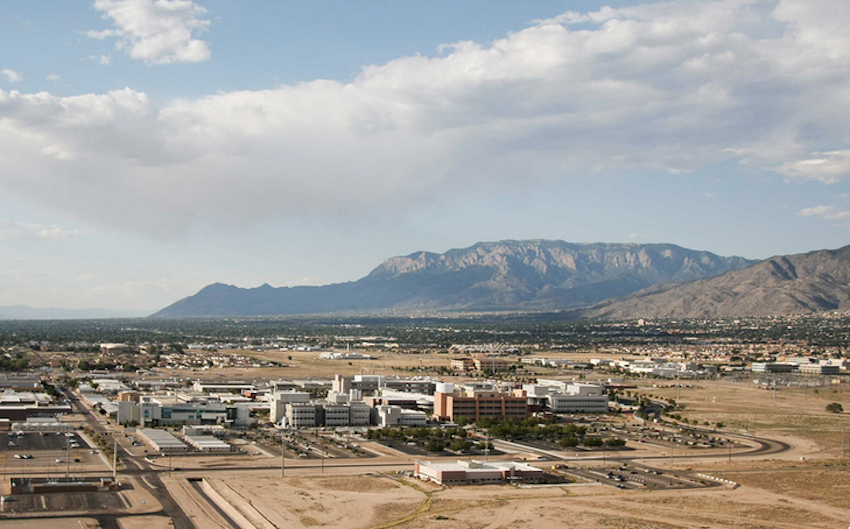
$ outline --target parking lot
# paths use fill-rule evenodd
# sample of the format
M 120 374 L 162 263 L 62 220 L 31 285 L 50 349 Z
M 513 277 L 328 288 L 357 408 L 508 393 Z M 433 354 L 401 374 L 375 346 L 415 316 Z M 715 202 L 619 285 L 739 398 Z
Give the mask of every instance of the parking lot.
M 69 443 L 72 448 L 87 448 L 88 446 L 85 442 L 78 434 L 71 432 L 27 432 L 23 433 L 5 432 L 0 435 L 0 450 L 12 453 L 21 453 L 30 451 L 57 450 L 66 450 Z
M 634 465 L 593 468 L 584 468 L 578 469 L 572 468 L 561 470 L 566 474 L 590 481 L 622 489 L 643 489 L 654 490 L 697 488 L 716 485 L 712 482 L 707 482 L 682 471 L 673 473 L 655 468 Z
M 98 451 L 89 446 L 81 436 L 74 432 L 28 432 L 22 433 L 6 432 L 0 435 L 0 463 L 7 476 L 48 475 L 60 475 L 103 470 L 104 466 Z

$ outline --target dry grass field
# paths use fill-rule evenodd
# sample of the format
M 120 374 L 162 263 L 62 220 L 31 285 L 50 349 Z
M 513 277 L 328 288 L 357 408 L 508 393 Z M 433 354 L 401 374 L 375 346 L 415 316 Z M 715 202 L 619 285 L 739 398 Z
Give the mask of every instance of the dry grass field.
M 846 384 L 830 388 L 822 388 L 816 393 L 811 389 L 807 392 L 800 388 L 781 388 L 775 392 L 757 388 L 754 384 L 723 382 L 687 381 L 694 387 L 682 388 L 679 402 L 687 406 L 681 415 L 688 419 L 712 424 L 723 422 L 727 428 L 734 430 L 748 430 L 767 437 L 788 436 L 811 442 L 818 446 L 808 454 L 813 457 L 840 457 L 842 434 L 842 429 L 850 430 L 850 414 L 833 414 L 825 411 L 826 405 L 832 402 L 840 402 L 846 409 L 850 409 L 850 389 Z M 645 383 L 641 388 L 641 393 L 676 399 L 678 391 L 673 387 L 654 388 Z M 846 444 L 850 450 L 850 435 Z

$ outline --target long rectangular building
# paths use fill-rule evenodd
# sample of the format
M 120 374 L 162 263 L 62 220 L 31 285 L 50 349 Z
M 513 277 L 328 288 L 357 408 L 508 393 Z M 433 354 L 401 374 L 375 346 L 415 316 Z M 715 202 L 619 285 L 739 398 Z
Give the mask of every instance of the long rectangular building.
M 421 479 L 431 481 L 440 485 L 463 484 L 481 484 L 536 480 L 543 478 L 543 470 L 526 464 L 515 462 L 496 462 L 466 461 L 462 460 L 454 463 L 415 462 L 414 475 Z

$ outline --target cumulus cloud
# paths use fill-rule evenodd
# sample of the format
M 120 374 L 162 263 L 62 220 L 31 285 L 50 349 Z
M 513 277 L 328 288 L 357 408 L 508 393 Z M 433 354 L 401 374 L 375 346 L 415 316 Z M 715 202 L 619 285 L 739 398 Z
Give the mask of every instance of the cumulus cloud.
M 607 171 L 685 173 L 730 160 L 760 170 L 803 173 L 800 161 L 825 160 L 818 172 L 809 167 L 805 175 L 827 181 L 842 177 L 843 144 L 850 136 L 850 40 L 843 23 L 850 18 L 850 4 L 841 0 L 717 0 L 649 4 L 543 20 L 491 43 L 458 42 L 445 47 L 435 57 L 411 56 L 367 67 L 349 83 L 321 80 L 260 91 L 239 91 L 159 104 L 133 88 L 71 97 L 0 91 L 0 157 L 10 160 L 0 175 L 0 191 L 20 194 L 107 224 L 160 234 L 174 233 L 196 222 L 244 223 L 343 212 L 348 216 L 389 208 L 404 208 L 450 194 L 505 192 L 519 179 L 529 182 Z M 182 9 L 200 16 L 192 3 L 99 1 L 97 5 L 115 21 L 122 41 L 134 49 L 144 31 L 132 28 L 122 9 Z M 130 53 L 150 62 L 174 62 L 181 55 L 171 47 L 141 46 Z
M 14 83 L 23 81 L 23 75 L 20 73 L 12 69 L 4 69 L 0 72 L 4 76 L 9 83 Z
M 64 239 L 78 235 L 78 230 L 70 230 L 57 226 L 49 226 L 11 221 L 0 220 L 0 240 L 33 240 L 56 239 Z
M 90 38 L 101 40 L 112 38 L 117 38 L 116 49 L 125 51 L 134 59 L 138 59 L 150 64 L 193 63 L 208 60 L 211 54 L 208 44 L 196 37 L 209 29 L 210 21 L 203 18 L 206 12 L 204 8 L 188 0 L 96 0 L 94 4 L 95 9 L 103 13 L 103 18 L 109 20 L 114 24 L 115 28 L 98 31 L 92 30 L 85 33 Z

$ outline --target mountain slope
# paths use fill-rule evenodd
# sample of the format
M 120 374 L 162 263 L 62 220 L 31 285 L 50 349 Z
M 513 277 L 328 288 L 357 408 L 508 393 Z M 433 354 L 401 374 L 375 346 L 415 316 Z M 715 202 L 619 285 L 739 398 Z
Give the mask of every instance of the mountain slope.
M 625 299 L 605 302 L 584 312 L 588 317 L 619 318 L 668 317 L 685 318 L 762 316 L 850 309 L 850 246 L 835 250 L 821 250 L 808 253 L 774 257 L 748 268 L 729 272 L 720 276 L 684 284 L 659 285 L 636 293 Z
M 739 257 L 720 257 L 711 253 L 691 250 L 668 244 L 574 244 L 561 241 L 532 240 L 479 243 L 469 248 L 451 250 L 443 254 L 421 252 L 389 259 L 359 281 L 315 287 L 272 287 L 268 285 L 247 289 L 216 283 L 156 313 L 158 317 L 187 316 L 296 314 L 387 309 L 412 310 L 550 310 L 586 306 L 614 297 L 624 296 L 658 283 L 690 281 L 744 267 L 755 263 Z

